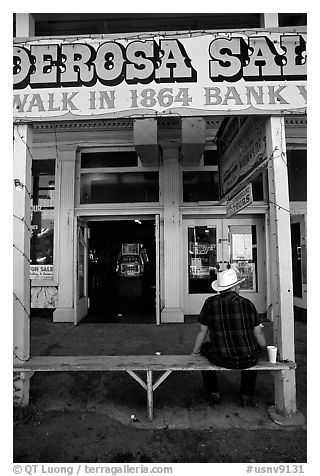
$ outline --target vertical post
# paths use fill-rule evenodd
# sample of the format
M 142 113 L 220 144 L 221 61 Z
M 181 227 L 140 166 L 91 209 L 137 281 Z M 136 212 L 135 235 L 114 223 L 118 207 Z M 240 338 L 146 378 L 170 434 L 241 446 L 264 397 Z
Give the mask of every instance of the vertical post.
M 148 416 L 151 421 L 153 420 L 153 396 L 152 377 L 152 371 L 147 371 L 147 396 L 148 412 Z
M 30 356 L 30 256 L 31 204 L 31 167 L 32 161 L 30 152 L 32 144 L 32 127 L 25 125 L 15 125 L 14 130 L 13 178 L 14 179 L 13 188 L 13 268 L 14 272 L 13 285 L 13 333 L 14 355 L 14 364 L 18 365 L 24 361 L 28 360 Z M 20 389 L 20 396 L 18 404 L 27 405 L 29 400 L 29 379 L 24 377 L 20 374 L 21 382 L 16 384 Z
M 15 36 L 18 37 L 28 37 L 35 36 L 35 24 L 34 17 L 29 13 L 16 13 L 16 32 Z
M 262 28 L 269 27 L 277 27 L 279 26 L 278 13 L 261 13 L 260 16 L 260 25 Z
M 273 157 L 268 164 L 269 204 L 269 239 L 270 247 L 269 254 L 270 258 L 271 292 L 271 300 L 273 311 L 273 334 L 274 342 L 278 347 L 280 360 L 294 360 L 295 356 L 294 347 L 294 326 L 293 303 L 292 268 L 290 221 L 287 162 L 285 136 L 284 117 L 270 117 L 267 122 L 266 131 L 267 157 Z M 290 370 L 275 374 L 275 403 L 277 411 L 287 416 L 296 412 L 296 401 L 295 370 Z
M 179 172 L 179 150 L 177 146 L 174 147 L 165 147 L 163 150 L 164 176 L 164 293 L 165 305 L 161 315 L 161 322 L 183 322 L 184 318 L 181 306 L 181 246 L 179 206 L 180 198 L 179 193 L 180 189 Z
M 58 161 L 57 165 L 60 185 L 58 192 L 60 206 L 58 223 L 59 237 L 57 245 L 58 249 L 56 254 L 57 258 L 58 292 L 58 306 L 53 314 L 53 322 L 74 322 L 73 281 L 74 281 L 73 264 L 74 253 L 73 249 L 74 243 L 74 207 L 75 185 L 75 170 L 76 152 L 73 150 L 69 151 L 59 151 Z
M 155 298 L 156 312 L 156 325 L 160 325 L 160 216 L 157 214 L 155 217 L 155 231 L 156 253 L 156 291 L 155 289 L 156 294 Z

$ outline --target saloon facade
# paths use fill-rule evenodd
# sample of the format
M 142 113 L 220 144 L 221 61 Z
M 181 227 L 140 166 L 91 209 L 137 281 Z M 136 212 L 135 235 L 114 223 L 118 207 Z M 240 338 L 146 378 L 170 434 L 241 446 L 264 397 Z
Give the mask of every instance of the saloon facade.
M 209 20 L 198 14 L 201 28 L 192 28 L 191 17 L 185 16 L 181 31 L 161 26 L 159 16 L 146 17 L 139 33 L 133 32 L 125 17 L 117 31 L 106 34 L 95 30 L 81 34 L 82 30 L 60 35 L 65 15 L 48 24 L 48 14 L 16 14 L 13 62 L 14 80 L 14 288 L 15 358 L 25 361 L 29 355 L 29 307 L 53 309 L 53 321 L 78 323 L 88 315 L 106 313 L 111 315 L 131 313 L 144 314 L 149 323 L 183 323 L 186 315 L 196 315 L 211 292 L 210 283 L 227 266 L 235 266 L 246 279 L 241 292 L 255 303 L 259 313 L 274 322 L 275 338 L 282 359 L 294 360 L 293 311 L 305 318 L 306 306 L 306 22 L 303 14 L 211 15 L 213 23 L 206 26 Z M 285 384 L 291 388 L 290 403 L 284 403 L 287 409 L 295 411 L 294 373 L 292 369 Z M 183 21 L 169 16 L 163 21 Z M 154 31 L 147 31 L 147 24 L 154 25 Z

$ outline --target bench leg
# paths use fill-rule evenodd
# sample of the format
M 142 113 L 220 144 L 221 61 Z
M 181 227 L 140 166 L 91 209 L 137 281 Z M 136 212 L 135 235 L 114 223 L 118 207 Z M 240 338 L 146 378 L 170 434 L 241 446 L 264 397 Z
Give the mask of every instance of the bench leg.
M 148 416 L 151 421 L 153 420 L 153 394 L 152 375 L 152 371 L 147 371 L 147 396 L 148 412 Z

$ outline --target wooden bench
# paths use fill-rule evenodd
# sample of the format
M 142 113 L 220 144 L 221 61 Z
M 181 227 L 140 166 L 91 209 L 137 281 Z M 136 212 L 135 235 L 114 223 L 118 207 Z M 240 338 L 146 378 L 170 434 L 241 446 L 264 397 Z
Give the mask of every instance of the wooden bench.
M 29 360 L 14 366 L 14 372 L 27 373 L 31 377 L 35 372 L 88 371 L 125 371 L 141 385 L 146 390 L 147 394 L 148 417 L 151 421 L 153 418 L 153 393 L 166 378 L 174 371 L 201 371 L 205 370 L 234 371 L 234 369 L 229 369 L 211 364 L 204 356 L 179 355 L 113 356 L 108 356 L 102 355 L 100 356 L 33 356 Z M 276 371 L 282 371 L 295 369 L 297 365 L 293 362 L 278 362 L 274 364 L 265 361 L 261 361 L 255 366 L 247 370 Z M 164 373 L 154 382 L 153 381 L 153 371 L 159 371 Z M 146 382 L 135 373 L 139 371 L 146 371 Z

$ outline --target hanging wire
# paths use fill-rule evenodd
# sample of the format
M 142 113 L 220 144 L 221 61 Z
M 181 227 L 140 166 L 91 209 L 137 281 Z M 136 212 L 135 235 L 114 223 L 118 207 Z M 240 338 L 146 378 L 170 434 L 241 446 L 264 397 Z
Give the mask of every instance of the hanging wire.
M 14 248 L 23 255 L 26 260 L 27 260 L 30 265 L 31 263 L 31 262 L 28 256 L 18 247 L 13 243 L 13 248 Z
M 28 189 L 25 184 L 24 184 L 18 179 L 14 179 L 13 181 L 16 188 L 18 188 L 25 189 L 30 199 L 32 199 L 32 195 Z
M 29 146 L 25 140 L 24 138 L 19 131 L 19 125 L 18 123 L 16 128 L 18 135 L 21 140 L 25 145 L 32 160 L 34 160 L 31 150 Z M 32 123 L 32 120 L 31 121 Z
M 18 356 L 15 350 L 13 352 L 13 358 L 19 360 L 21 362 L 28 362 L 30 359 L 30 355 L 27 359 L 23 359 Z M 13 371 L 18 372 L 19 372 L 21 371 L 17 368 Z
M 25 145 L 32 161 L 34 160 L 31 150 L 29 146 L 22 135 L 21 134 L 19 130 L 19 124 L 17 124 L 16 129 L 18 135 L 21 140 Z M 32 199 L 32 195 L 28 189 L 25 184 L 24 184 L 20 181 L 21 180 L 16 178 L 13 181 L 16 187 L 18 186 L 26 190 L 27 193 L 30 199 Z
M 290 215 L 291 211 L 287 209 L 284 207 L 283 207 L 277 203 L 271 200 L 268 200 L 267 204 L 268 202 L 270 205 L 270 203 L 275 205 L 275 206 L 279 208 L 277 209 L 281 209 L 289 213 Z
M 19 303 L 24 310 L 28 317 L 29 318 L 30 318 L 30 314 L 29 312 L 24 305 L 20 299 L 13 290 L 13 295 L 14 297 Z
M 24 217 L 18 217 L 17 215 L 13 214 L 13 217 L 19 220 L 24 223 L 24 224 L 30 233 L 32 233 L 32 231 L 31 227 L 28 226 Z

